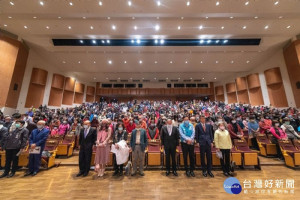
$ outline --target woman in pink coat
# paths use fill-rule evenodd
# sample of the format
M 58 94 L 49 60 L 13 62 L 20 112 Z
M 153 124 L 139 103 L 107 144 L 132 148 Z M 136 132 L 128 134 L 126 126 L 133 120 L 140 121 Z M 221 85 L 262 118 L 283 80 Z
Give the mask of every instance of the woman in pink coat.
M 70 125 L 66 122 L 68 121 L 63 121 L 63 122 L 59 127 L 58 134 L 60 135 L 64 135 L 69 131 L 70 127 Z
M 287 135 L 280 127 L 280 123 L 278 121 L 274 120 L 272 123 L 273 126 L 270 129 L 270 131 L 274 137 L 273 136 L 272 143 L 276 144 L 277 151 L 277 155 L 280 160 L 283 160 L 283 155 L 282 155 L 280 147 L 278 141 L 281 140 L 287 140 L 288 138 L 287 139 Z

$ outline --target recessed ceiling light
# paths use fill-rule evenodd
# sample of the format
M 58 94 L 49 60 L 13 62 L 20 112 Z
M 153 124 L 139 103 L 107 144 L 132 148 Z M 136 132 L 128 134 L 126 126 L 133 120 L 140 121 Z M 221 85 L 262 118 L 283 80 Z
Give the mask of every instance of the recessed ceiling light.
M 186 4 L 188 6 L 190 6 L 190 1 L 187 1 Z
M 15 2 L 10 1 L 10 5 L 12 5 L 13 7 L 14 3 Z
M 144 62 L 141 60 L 138 62 L 141 64 Z
M 100 41 L 104 44 L 106 42 L 103 40 Z
M 203 64 L 203 61 L 200 61 L 201 64 Z
M 243 25 L 243 29 L 246 29 L 248 27 L 244 26 Z
M 134 78 L 129 78 L 132 80 Z
M 216 64 L 220 63 L 218 62 L 220 61 L 216 61 Z
M 289 26 L 285 27 L 288 29 L 291 28 L 290 24 Z
M 229 40 L 224 40 L 223 43 L 227 43 L 228 41 Z
M 180 80 L 180 76 L 178 79 Z
M 120 79 L 120 78 L 121 77 L 117 78 Z
M 258 19 L 258 16 L 253 17 L 256 19 Z
M 160 26 L 159 25 L 155 25 L 155 29 L 157 32 L 160 28 Z
M 216 6 L 219 6 L 220 4 L 220 2 L 218 0 L 216 3 Z
M 131 43 L 134 43 L 134 40 L 131 40 Z
M 156 80 L 158 78 L 155 77 L 154 79 Z
M 246 62 L 247 64 L 251 62 L 249 61 L 248 59 Z
M 96 61 L 94 61 L 94 64 L 96 64 Z
M 177 29 L 180 30 L 181 28 L 181 26 L 178 26 Z
M 128 61 L 124 61 L 124 64 L 128 63 L 126 62 Z
M 46 29 L 50 29 L 50 27 L 48 26 L 46 26 Z
M 246 6 L 249 5 L 249 1 L 246 1 L 245 4 Z
M 10 19 L 13 17 L 9 16 L 7 17 Z
M 4 24 L 4 27 L 7 27 L 7 24 Z
M 230 19 L 233 19 L 235 17 L 231 16 Z
M 67 63 L 65 62 L 67 61 L 62 61 L 63 64 Z
M 157 17 L 155 18 L 159 20 L 159 17 Z
M 158 7 L 159 6 L 161 5 L 161 2 L 159 1 L 156 2 Z
M 130 1 L 128 1 L 128 6 L 131 6 L 132 4 L 132 2 Z
M 110 60 L 109 59 L 108 64 L 112 64 L 112 60 Z
M 38 2 L 41 3 L 39 4 L 43 6 L 44 4 L 44 2 L 43 1 Z
M 99 6 L 102 6 L 103 5 L 102 1 L 99 1 Z
M 61 19 L 63 17 L 59 16 L 58 15 L 58 19 Z
M 116 26 L 114 25 L 112 25 L 112 29 L 115 30 L 116 30 Z
M 90 29 L 94 29 L 94 27 L 92 26 L 90 26 Z
M 78 61 L 78 65 L 79 64 L 82 62 Z
M 105 78 L 108 80 L 110 78 Z
M 204 42 L 204 40 L 200 40 L 200 44 L 203 44 Z
M 200 30 L 204 28 L 203 27 L 201 24 L 199 27 Z
M 96 77 L 94 77 L 94 80 L 96 80 Z
M 170 65 L 171 64 L 174 62 L 170 61 Z
M 279 1 L 277 1 L 273 3 L 275 4 L 273 5 L 278 5 L 279 3 Z
M 140 44 L 141 40 L 140 42 L 140 39 L 138 39 L 136 40 L 137 44 Z
M 159 62 L 155 61 L 155 65 L 156 64 Z
M 107 17 L 108 20 L 110 20 L 110 17 Z
M 83 40 L 80 40 L 81 45 L 83 42 Z
M 134 26 L 134 30 L 137 30 L 137 26 Z
M 206 78 L 203 77 L 202 79 L 204 80 Z
M 211 44 L 211 40 L 207 40 L 208 45 L 210 42 Z
M 216 40 L 216 43 L 219 43 L 219 40 Z
M 225 27 L 223 26 L 221 27 L 222 31 Z
M 234 62 L 235 61 L 231 61 L 232 65 Z
M 110 40 L 106 40 L 107 43 L 110 43 Z
M 208 19 L 210 17 L 207 16 L 204 18 Z
M 213 79 L 218 79 L 216 77 Z
M 264 29 L 268 29 L 269 27 L 267 24 L 264 28 Z
M 181 17 L 181 20 L 185 19 L 183 18 L 185 17 Z
M 84 16 L 81 18 L 86 19 L 86 17 Z
M 161 39 L 160 42 L 160 44 L 164 44 L 165 40 L 164 42 L 164 39 Z
M 68 3 L 70 4 L 68 5 L 73 6 L 73 3 L 71 2 Z
M 168 79 L 168 78 L 169 77 L 165 78 Z
M 280 19 L 281 19 L 284 17 L 282 16 L 277 17 Z
M 136 17 L 132 17 L 133 21 L 135 18 Z
M 92 40 L 92 43 L 95 44 L 96 44 L 96 40 Z
M 24 28 L 27 29 L 28 28 L 25 24 Z
M 69 26 L 68 25 L 68 29 L 71 29 L 73 27 Z
M 186 65 L 188 62 L 189 61 L 185 61 Z
M 33 19 L 37 19 L 36 15 L 35 17 L 34 15 Z
M 192 80 L 192 76 L 190 79 Z

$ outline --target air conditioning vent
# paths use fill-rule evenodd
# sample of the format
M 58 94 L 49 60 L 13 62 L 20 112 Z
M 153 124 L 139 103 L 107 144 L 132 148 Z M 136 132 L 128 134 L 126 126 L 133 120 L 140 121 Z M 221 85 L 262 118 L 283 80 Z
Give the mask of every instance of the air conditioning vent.
M 191 82 L 191 80 L 183 80 L 183 82 Z
M 179 82 L 179 80 L 178 80 L 174 79 L 176 80 L 171 80 L 171 82 Z
M 201 82 L 203 80 L 199 79 L 195 79 L 194 82 Z
M 166 80 L 162 79 L 163 80 L 159 80 L 159 82 L 166 82 Z
M 133 82 L 140 82 L 140 80 L 133 80 Z
M 150 80 L 143 80 L 143 82 L 150 82 Z
M 121 82 L 128 82 L 128 80 L 121 80 Z
M 110 80 L 110 82 L 117 82 L 117 80 Z

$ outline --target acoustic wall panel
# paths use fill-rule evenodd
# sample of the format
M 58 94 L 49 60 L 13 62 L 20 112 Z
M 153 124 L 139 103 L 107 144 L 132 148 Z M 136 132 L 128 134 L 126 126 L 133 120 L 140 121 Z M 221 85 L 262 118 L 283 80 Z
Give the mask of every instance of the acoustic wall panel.
M 264 104 L 261 87 L 260 83 L 259 76 L 256 72 L 255 74 L 251 74 L 247 76 L 247 81 L 249 96 L 249 98 L 251 105 L 255 105 L 255 106 L 259 105 L 263 105 Z

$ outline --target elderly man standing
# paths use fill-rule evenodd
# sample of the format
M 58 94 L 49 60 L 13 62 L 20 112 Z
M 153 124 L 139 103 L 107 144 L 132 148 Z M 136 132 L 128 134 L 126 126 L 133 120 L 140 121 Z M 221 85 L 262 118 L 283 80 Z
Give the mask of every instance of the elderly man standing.
M 132 133 L 131 137 L 130 146 L 132 150 L 133 162 L 133 169 L 132 176 L 136 175 L 137 169 L 137 165 L 139 165 L 139 171 L 141 176 L 144 176 L 143 168 L 144 166 L 145 150 L 147 146 L 147 137 L 146 130 L 141 128 L 141 125 L 142 121 L 137 121 L 136 124 L 136 129 L 133 130 Z
M 76 176 L 78 177 L 83 175 L 84 177 L 88 175 L 90 169 L 92 153 L 93 151 L 93 145 L 97 144 L 96 143 L 97 137 L 97 131 L 96 129 L 91 127 L 91 122 L 87 120 L 88 121 L 85 121 L 83 126 L 84 128 L 80 130 L 79 143 L 80 148 L 79 155 L 79 167 L 80 171 L 79 172 Z
M 40 147 L 40 153 L 38 154 L 30 154 L 29 157 L 29 169 L 27 173 L 23 176 L 28 176 L 30 175 L 35 176 L 38 172 L 40 167 L 41 161 L 41 156 L 43 151 L 45 147 L 46 141 L 48 137 L 49 133 L 49 130 L 45 128 L 45 121 L 41 120 L 37 122 L 37 129 L 34 129 L 31 134 L 29 140 L 29 145 L 31 149 L 35 149 L 36 147 Z

